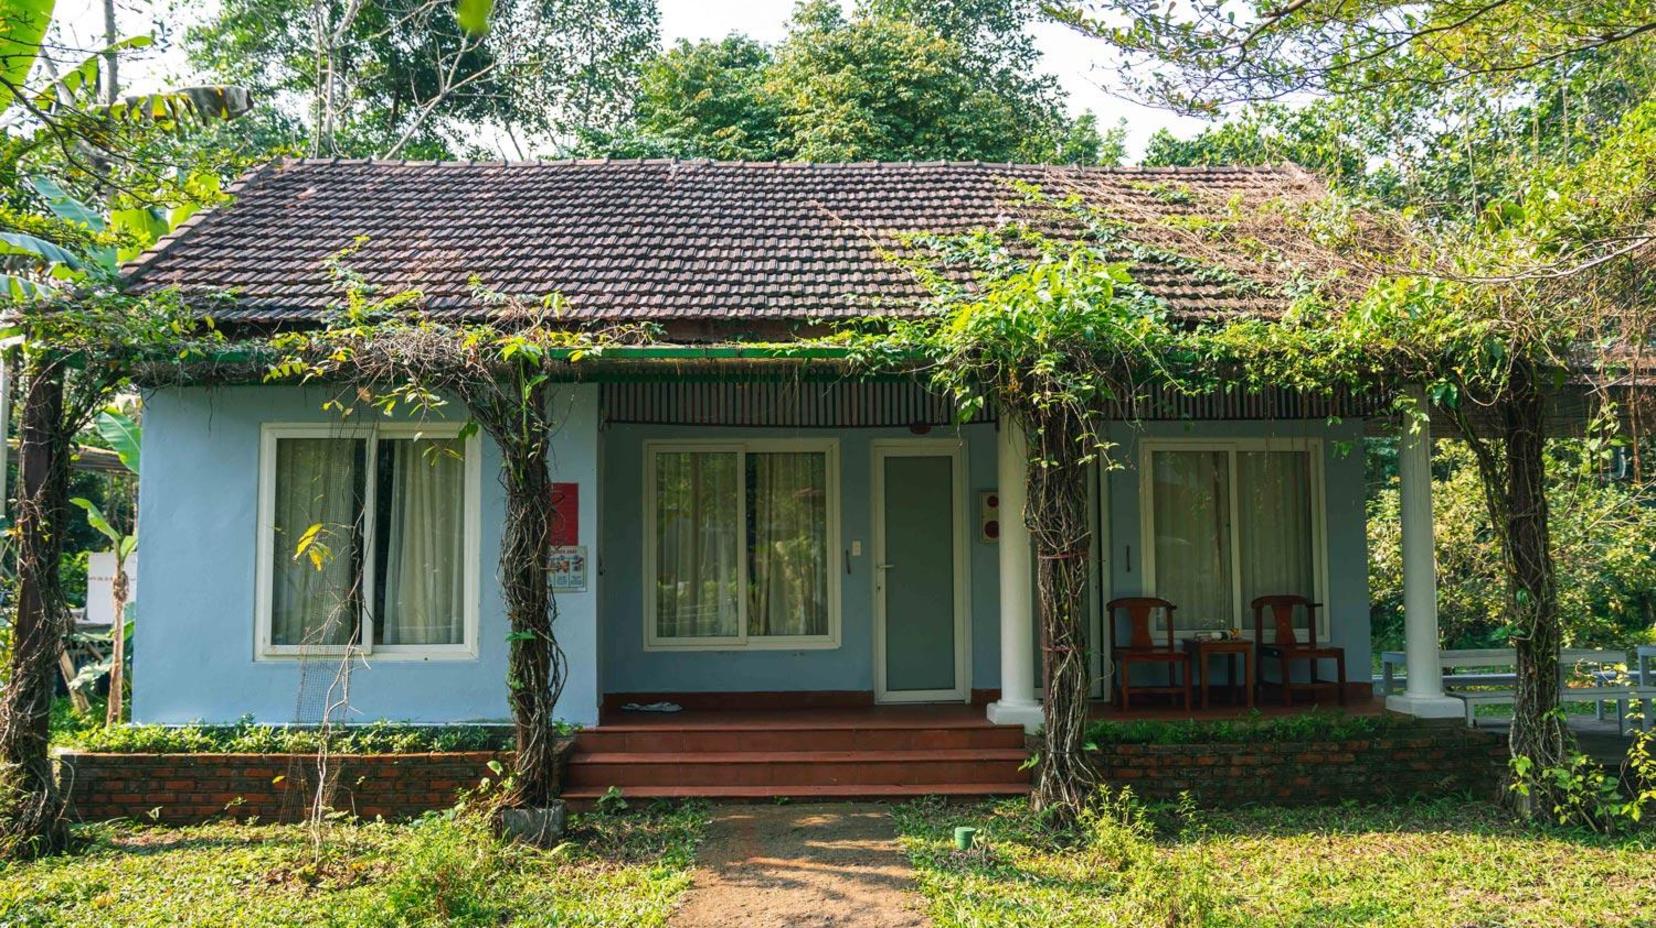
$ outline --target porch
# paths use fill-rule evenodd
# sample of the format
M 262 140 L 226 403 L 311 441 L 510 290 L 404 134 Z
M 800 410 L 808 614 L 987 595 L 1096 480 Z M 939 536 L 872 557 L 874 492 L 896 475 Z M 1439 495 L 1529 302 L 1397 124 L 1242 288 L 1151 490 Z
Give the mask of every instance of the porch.
M 1034 612 L 1034 552 L 1022 521 L 1024 444 L 1017 430 L 986 415 L 958 424 L 949 405 L 906 383 L 716 381 L 602 384 L 600 395 L 599 569 L 600 719 L 607 728 L 620 703 L 673 700 L 690 709 L 751 705 L 771 693 L 802 709 L 939 702 L 972 707 L 993 723 L 1038 726 L 1043 654 Z M 1086 619 L 1096 699 L 1114 699 L 1117 651 L 1132 634 L 1126 620 L 1105 607 L 1115 597 L 1157 594 L 1177 601 L 1176 639 L 1238 629 L 1249 642 L 1255 637 L 1250 602 L 1259 595 L 1293 593 L 1324 605 L 1315 618 L 1317 643 L 1343 649 L 1350 680 L 1367 677 L 1369 641 L 1362 456 L 1350 452 L 1382 405 L 1376 398 L 1307 398 L 1281 393 L 1190 402 L 1157 395 L 1119 413 L 1125 421 L 1109 430 L 1119 466 L 1094 470 L 1088 487 L 1095 545 Z M 1353 682 L 1346 697 L 1367 704 L 1367 688 Z M 1215 662 L 1211 681 L 1230 683 L 1224 662 Z M 1274 662 L 1259 679 L 1280 682 Z M 1163 669 L 1134 667 L 1135 679 Z
M 627 711 L 613 706 L 602 711 L 599 724 L 578 734 L 563 796 L 578 803 L 595 800 L 613 786 L 632 798 L 798 799 L 825 798 L 901 799 L 927 795 L 970 797 L 1027 794 L 1033 772 L 1023 767 L 1029 755 L 1022 726 L 989 723 L 981 704 L 813 705 L 798 699 L 793 706 L 762 708 L 763 699 L 744 706 L 735 700 L 672 712 Z M 1288 717 L 1314 710 L 1307 705 L 1218 706 L 1194 712 L 1164 705 L 1123 710 L 1105 701 L 1092 703 L 1093 718 L 1126 721 L 1169 721 Z M 1371 717 L 1383 711 L 1382 699 L 1352 699 L 1339 712 Z

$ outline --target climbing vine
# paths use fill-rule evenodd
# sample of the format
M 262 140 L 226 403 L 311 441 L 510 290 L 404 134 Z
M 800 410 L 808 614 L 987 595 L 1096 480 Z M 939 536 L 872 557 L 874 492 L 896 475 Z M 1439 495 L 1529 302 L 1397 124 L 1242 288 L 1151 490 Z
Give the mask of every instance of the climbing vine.
M 547 576 L 553 553 L 550 451 L 558 425 L 554 375 L 567 379 L 583 359 L 601 355 L 606 346 L 648 339 L 646 328 L 584 325 L 566 315 L 563 301 L 555 297 L 531 304 L 479 290 L 478 301 L 491 311 L 491 323 L 442 321 L 420 310 L 417 291 L 383 296 L 345 265 L 346 255 L 334 260 L 331 267 L 345 297 L 319 329 L 284 333 L 271 340 L 267 381 L 325 382 L 344 388 L 330 406 L 348 416 L 360 405 L 385 414 L 425 415 L 453 401 L 466 411 L 472 428 L 481 428 L 499 447 L 506 506 L 497 572 L 509 624 L 507 690 L 516 732 L 512 804 L 544 808 L 556 795 L 555 745 L 558 731 L 553 713 L 567 677 L 567 663 L 556 636 L 557 604 Z
M 21 404 L 18 477 L 12 533 L 17 583 L 4 689 L 0 693 L 0 854 L 26 856 L 62 849 L 68 838 L 63 822 L 63 801 L 48 752 L 48 726 L 59 656 L 71 627 L 60 568 L 67 528 L 76 513 L 68 496 L 73 440 L 129 381 L 137 360 L 162 351 L 175 363 L 189 363 L 195 347 L 214 340 L 217 332 L 166 294 L 137 300 L 97 290 L 64 299 L 16 303 L 8 317 L 7 337 L 18 340 L 15 351 Z

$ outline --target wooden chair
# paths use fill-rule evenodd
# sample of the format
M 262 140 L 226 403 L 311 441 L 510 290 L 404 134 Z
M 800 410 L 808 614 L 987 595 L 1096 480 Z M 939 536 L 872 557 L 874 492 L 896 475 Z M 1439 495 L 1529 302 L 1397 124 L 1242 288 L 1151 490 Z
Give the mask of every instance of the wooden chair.
M 1118 664 L 1117 677 L 1122 709 L 1129 709 L 1132 691 L 1182 694 L 1186 711 L 1192 707 L 1191 665 L 1189 655 L 1177 647 L 1174 639 L 1173 614 L 1176 608 L 1170 601 L 1152 597 L 1125 597 L 1112 600 L 1106 606 L 1109 624 L 1112 652 Z M 1161 687 L 1133 687 L 1130 680 L 1130 666 L 1135 663 L 1169 664 L 1169 685 Z M 1116 621 L 1118 611 L 1125 611 L 1131 628 L 1131 640 L 1124 649 L 1116 645 Z M 1163 610 L 1166 629 L 1165 644 L 1159 643 L 1152 637 L 1152 616 L 1156 609 Z M 1173 684 L 1173 667 L 1181 668 L 1182 685 Z
M 1330 686 L 1336 686 L 1338 703 L 1346 703 L 1346 672 L 1343 648 L 1327 645 L 1318 645 L 1316 641 L 1316 610 L 1321 606 L 1300 595 L 1268 595 L 1255 598 L 1251 604 L 1255 617 L 1255 640 L 1262 672 L 1266 658 L 1278 662 L 1283 695 L 1283 705 L 1292 705 L 1292 690 L 1297 689 L 1318 689 Z M 1310 675 L 1310 683 L 1292 683 L 1291 671 L 1293 662 L 1307 661 Z M 1337 670 L 1337 681 L 1319 680 L 1318 666 L 1321 660 L 1334 660 Z M 1307 618 L 1306 641 L 1301 642 L 1293 622 L 1295 609 L 1303 609 Z M 1268 644 L 1264 633 L 1266 610 L 1270 612 L 1275 639 Z

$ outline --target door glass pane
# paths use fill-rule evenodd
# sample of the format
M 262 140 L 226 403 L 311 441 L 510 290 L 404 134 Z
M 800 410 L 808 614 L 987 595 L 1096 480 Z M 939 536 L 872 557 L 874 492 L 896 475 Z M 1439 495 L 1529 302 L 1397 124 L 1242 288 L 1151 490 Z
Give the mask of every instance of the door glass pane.
M 801 453 L 750 453 L 746 458 L 749 577 L 748 600 L 748 633 L 754 636 L 827 635 L 829 623 L 826 454 L 819 452 Z
M 655 618 L 656 634 L 661 637 L 735 637 L 739 635 L 740 503 L 740 455 L 736 452 L 663 452 L 655 454 Z
M 464 636 L 464 441 L 460 439 L 380 439 L 376 456 L 376 538 L 375 644 L 460 644 Z
M 1230 497 L 1228 453 L 1220 451 L 1153 451 L 1152 456 L 1152 514 L 1156 595 L 1175 604 L 1175 627 L 1179 629 L 1223 629 L 1233 627 L 1234 621 L 1230 520 Z
M 1242 601 L 1249 610 L 1248 627 L 1253 628 L 1250 602 L 1262 595 L 1295 594 L 1314 600 L 1316 595 L 1313 524 L 1309 454 L 1304 451 L 1239 452 L 1237 462 Z M 1304 628 L 1306 616 L 1296 609 L 1296 628 Z M 1271 620 L 1267 615 L 1266 623 L 1269 636 Z
M 280 646 L 340 646 L 356 640 L 360 626 L 362 546 L 361 542 L 366 440 L 354 438 L 281 438 L 276 441 L 273 529 L 271 642 Z

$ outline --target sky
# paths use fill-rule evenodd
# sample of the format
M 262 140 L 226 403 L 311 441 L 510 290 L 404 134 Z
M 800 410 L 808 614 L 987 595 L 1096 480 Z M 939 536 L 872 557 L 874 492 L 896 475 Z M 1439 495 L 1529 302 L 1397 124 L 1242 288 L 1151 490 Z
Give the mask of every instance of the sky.
M 1129 157 L 1141 155 L 1145 142 L 1158 128 L 1167 127 L 1180 136 L 1190 136 L 1200 129 L 1201 121 L 1133 103 L 1109 93 L 1109 69 L 1099 64 L 1109 52 L 1103 44 L 1054 23 L 1039 23 L 1032 27 L 1045 69 L 1058 77 L 1074 115 L 1090 109 L 1106 129 L 1126 119 Z M 174 42 L 186 25 L 209 16 L 217 4 L 214 0 L 117 0 L 118 19 L 122 34 L 157 34 L 158 48 L 126 58 L 121 82 L 136 91 L 154 89 L 187 76 L 185 63 Z M 794 0 L 658 0 L 663 44 L 689 39 L 720 38 L 732 32 L 743 32 L 762 42 L 773 43 L 782 40 Z M 101 0 L 58 0 L 57 21 L 71 44 L 92 49 L 99 47 L 103 25 Z M 157 22 L 167 25 L 158 35 Z

